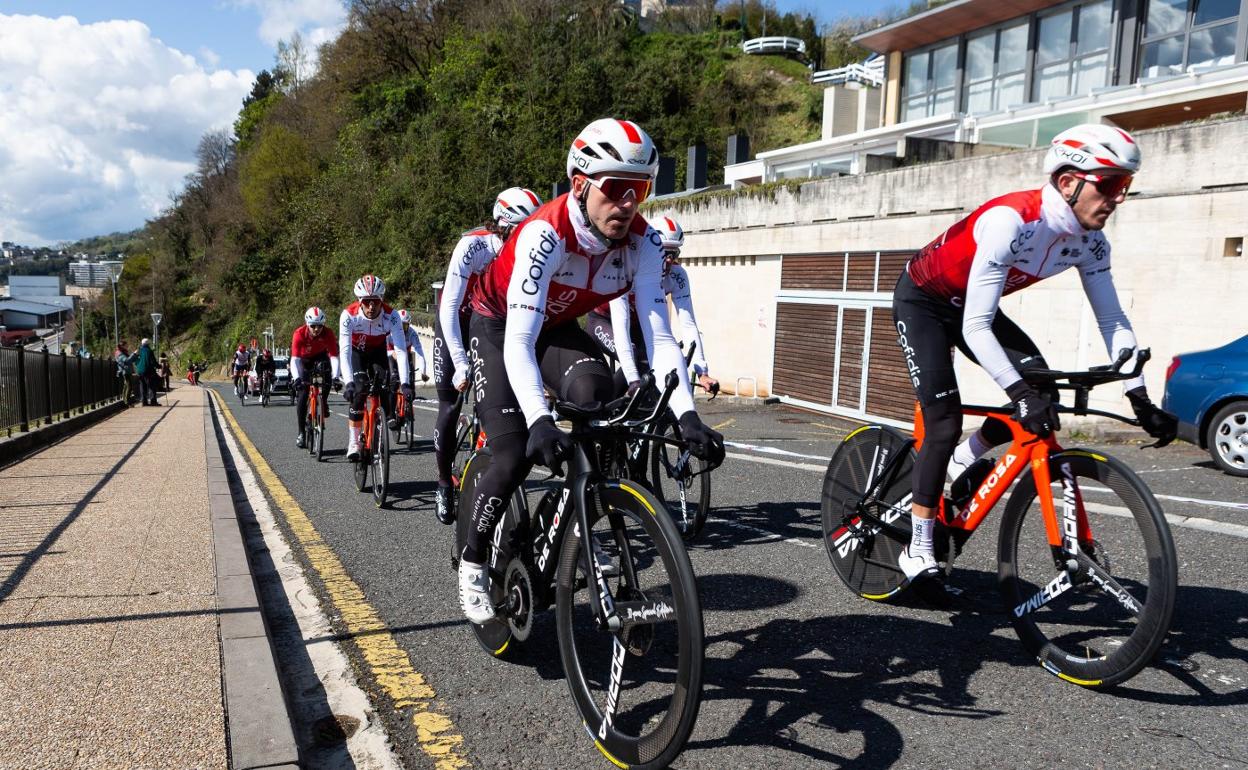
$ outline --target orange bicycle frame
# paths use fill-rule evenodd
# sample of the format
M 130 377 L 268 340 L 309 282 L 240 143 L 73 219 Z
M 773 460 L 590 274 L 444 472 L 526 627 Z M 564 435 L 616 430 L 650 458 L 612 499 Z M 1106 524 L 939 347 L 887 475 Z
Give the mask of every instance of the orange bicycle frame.
M 938 515 L 945 527 L 972 532 L 980 525 L 989 512 L 1024 471 L 1030 465 L 1044 521 L 1048 543 L 1059 548 L 1063 542 L 1063 527 L 1060 522 L 1051 488 L 1052 479 L 1048 460 L 1051 455 L 1062 450 L 1053 434 L 1043 439 L 1026 430 L 1009 416 L 986 407 L 963 406 L 963 414 L 996 418 L 1009 427 L 1013 438 L 1009 448 L 997 461 L 992 472 L 983 480 L 961 512 L 953 509 L 945 495 L 941 497 Z M 1076 514 L 1076 533 L 1080 542 L 1088 542 L 1092 537 L 1081 494 L 1076 486 L 1074 490 Z M 915 450 L 922 446 L 924 434 L 921 406 L 915 403 Z

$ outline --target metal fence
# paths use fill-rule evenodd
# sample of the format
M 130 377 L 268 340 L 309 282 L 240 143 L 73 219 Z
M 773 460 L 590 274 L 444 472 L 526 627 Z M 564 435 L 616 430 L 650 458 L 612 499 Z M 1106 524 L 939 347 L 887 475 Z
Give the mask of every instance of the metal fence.
M 0 349 L 0 433 L 10 436 L 16 431 L 26 432 L 42 425 L 88 411 L 120 397 L 122 390 L 122 380 L 117 377 L 117 366 L 112 360 L 83 358 L 6 347 Z

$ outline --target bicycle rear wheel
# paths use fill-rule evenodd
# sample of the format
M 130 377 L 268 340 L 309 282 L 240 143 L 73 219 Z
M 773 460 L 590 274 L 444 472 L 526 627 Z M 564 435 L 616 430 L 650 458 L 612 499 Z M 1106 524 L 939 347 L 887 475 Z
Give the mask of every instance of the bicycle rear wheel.
M 709 510 L 711 487 L 710 474 L 701 472 L 704 467 L 703 461 L 690 455 L 685 463 L 680 462 L 684 453 L 681 449 L 668 444 L 655 442 L 650 447 L 652 488 L 655 495 L 665 506 L 685 541 L 691 541 L 703 530 Z M 657 434 L 667 436 L 676 436 L 676 423 L 670 416 L 660 424 Z
M 1132 677 L 1152 659 L 1170 627 L 1177 590 L 1177 558 L 1171 534 L 1159 504 L 1149 489 L 1128 467 L 1116 459 L 1083 450 L 1065 450 L 1050 457 L 1051 486 L 1064 545 L 1050 547 L 1032 473 L 1027 471 L 1011 496 L 1001 524 L 999 544 L 999 585 L 1015 629 L 1023 643 L 1045 669 L 1067 681 L 1093 688 L 1111 687 Z M 1067 533 L 1077 533 L 1078 554 L 1073 554 Z
M 673 520 L 657 513 L 660 502 L 641 485 L 622 480 L 599 483 L 586 493 L 591 501 L 599 497 L 602 510 L 594 510 L 589 517 L 593 537 L 620 570 L 601 587 L 595 584 L 576 524 L 568 528 L 560 549 L 556 591 L 556 618 L 561 658 L 574 703 L 595 746 L 618 766 L 650 768 L 665 767 L 682 751 L 696 720 L 701 698 L 704 639 L 701 609 L 692 566 Z M 592 606 L 601 589 L 607 592 L 623 625 L 615 632 L 600 629 Z
M 908 581 L 897 566 L 899 553 L 909 541 L 912 471 L 916 455 L 912 442 L 896 429 L 880 425 L 867 425 L 849 434 L 838 447 L 828 466 L 823 485 L 821 518 L 824 543 L 835 572 L 852 591 L 867 599 L 882 601 L 892 598 L 906 587 Z M 879 523 L 862 518 L 859 505 L 872 489 L 876 490 L 868 511 L 890 528 L 886 530 Z M 900 453 L 905 453 L 899 460 L 889 463 Z
M 386 427 L 387 421 L 384 407 L 378 407 L 374 428 L 373 445 L 371 463 L 372 485 L 372 494 L 377 507 L 384 507 L 387 498 L 390 465 L 389 446 L 389 432 Z

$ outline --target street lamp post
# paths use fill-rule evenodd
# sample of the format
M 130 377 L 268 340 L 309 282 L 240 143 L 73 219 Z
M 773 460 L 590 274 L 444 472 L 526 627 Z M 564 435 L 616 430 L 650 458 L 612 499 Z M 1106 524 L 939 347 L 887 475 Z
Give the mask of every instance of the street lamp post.
M 117 264 L 110 264 L 108 268 L 110 280 L 112 286 L 114 317 L 114 336 L 115 350 L 119 345 L 118 316 L 117 303 L 117 282 L 121 275 L 124 269 L 124 262 Z
M 153 324 L 153 350 L 159 350 L 159 343 L 158 328 L 163 316 L 161 313 L 151 313 L 151 317 Z

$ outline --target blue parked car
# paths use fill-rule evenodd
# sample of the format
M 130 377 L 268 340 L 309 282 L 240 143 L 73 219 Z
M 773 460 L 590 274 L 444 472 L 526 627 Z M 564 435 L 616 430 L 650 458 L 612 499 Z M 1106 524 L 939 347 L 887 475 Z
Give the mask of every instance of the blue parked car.
M 1174 357 L 1167 370 L 1163 408 L 1175 414 L 1179 420 L 1178 437 L 1208 450 L 1215 464 L 1229 474 L 1248 477 L 1248 335 L 1223 346 L 1210 350 L 1182 354 Z

